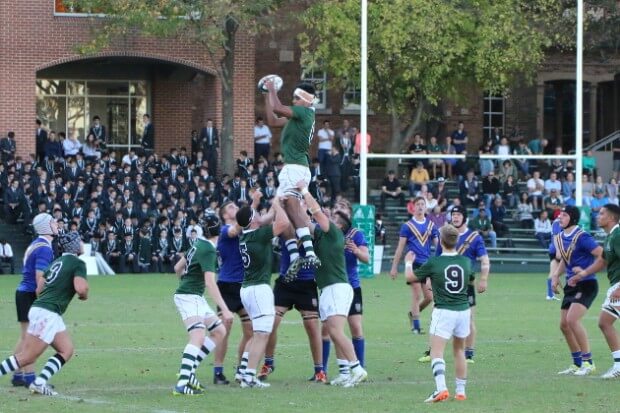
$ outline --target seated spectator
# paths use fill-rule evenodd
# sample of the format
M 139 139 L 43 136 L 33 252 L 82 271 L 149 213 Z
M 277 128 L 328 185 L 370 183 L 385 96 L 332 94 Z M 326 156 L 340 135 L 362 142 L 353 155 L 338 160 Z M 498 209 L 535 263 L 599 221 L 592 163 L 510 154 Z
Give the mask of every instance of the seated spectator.
M 540 177 L 540 171 L 534 171 L 532 177 L 527 182 L 527 188 L 529 196 L 529 200 L 532 204 L 534 210 L 539 210 L 542 206 L 544 186 L 544 181 Z
M 549 179 L 545 181 L 544 187 L 544 191 L 545 195 L 549 195 L 550 194 L 552 189 L 555 189 L 558 194 L 561 192 L 562 188 L 562 183 L 557 179 L 557 175 L 555 172 L 551 172 L 549 176 Z
M 463 205 L 462 204 L 461 199 L 458 197 L 454 197 L 451 202 L 446 209 L 446 219 L 449 224 L 451 221 L 451 212 L 454 207 Z
M 512 247 L 512 241 L 510 238 L 510 233 L 508 225 L 505 222 L 507 212 L 502 200 L 501 196 L 495 197 L 495 199 L 491 208 L 491 219 L 492 225 L 498 237 L 507 237 L 509 238 L 505 245 L 507 247 Z
M 500 141 L 500 144 L 495 147 L 495 151 L 497 155 L 501 156 L 500 161 L 502 162 L 510 157 L 511 150 L 507 138 L 503 137 L 502 137 Z
M 561 208 L 564 206 L 564 202 L 557 189 L 553 188 L 550 192 L 549 196 L 545 198 L 544 203 L 544 207 L 547 211 L 548 215 L 553 219 L 557 218 L 559 216 Z
M 573 195 L 572 194 L 576 187 L 575 181 L 574 179 L 574 175 L 572 172 L 568 172 L 563 182 L 562 183 L 561 195 L 564 199 L 568 198 Z
M 485 241 L 489 241 L 491 248 L 495 249 L 497 246 L 496 240 L 497 236 L 494 230 L 491 221 L 487 215 L 485 208 L 479 208 L 478 212 L 478 216 L 468 221 L 468 225 L 471 229 L 479 232 L 482 236 Z
M 602 190 L 606 197 L 607 195 L 607 186 L 604 182 L 602 176 L 597 176 L 595 179 L 594 186 L 594 190 L 596 193 L 596 190 Z
M 430 179 L 428 172 L 424 167 L 423 161 L 418 161 L 415 168 L 411 170 L 409 181 L 409 191 L 411 197 L 416 197 L 416 192 L 421 189 L 422 185 L 426 185 Z
M 438 204 L 437 200 L 434 197 L 432 192 L 431 191 L 427 191 L 424 197 L 426 204 L 426 212 L 427 214 L 431 212 Z
M 445 175 L 445 162 L 441 159 L 429 159 L 429 165 L 431 169 L 433 178 L 435 181 L 439 176 L 444 177 Z M 438 155 L 442 153 L 442 149 L 440 145 L 439 145 L 435 136 L 431 136 L 429 144 L 427 147 L 428 154 Z M 441 175 L 437 175 L 437 168 L 440 168 Z
M 529 229 L 533 228 L 533 206 L 527 193 L 523 192 L 521 195 L 520 200 L 517 206 L 517 216 L 520 223 L 520 227 L 523 229 Z
M 491 203 L 494 199 L 500 192 L 500 182 L 495 175 L 493 170 L 489 170 L 487 175 L 482 181 L 482 191 L 485 203 L 486 208 L 489 208 Z
M 387 198 L 398 199 L 402 207 L 405 202 L 405 198 L 401 188 L 401 185 L 399 181 L 396 177 L 394 170 L 389 170 L 387 177 L 385 177 L 382 183 L 381 191 L 381 211 L 385 211 L 385 201 Z
M 588 174 L 590 176 L 596 176 L 597 167 L 596 159 L 593 155 L 593 154 L 592 150 L 588 150 L 584 155 L 582 159 L 582 164 L 584 172 Z
M 428 215 L 429 220 L 431 220 L 434 224 L 437 229 L 441 228 L 442 226 L 446 224 L 447 220 L 446 215 L 444 214 L 439 206 L 435 206 L 435 207 Z
M 619 193 L 618 188 L 618 184 L 615 178 L 612 177 L 606 185 L 607 194 L 608 200 L 609 198 L 610 203 L 617 205 L 619 204 L 618 193 Z
M 595 190 L 595 195 L 592 199 L 590 204 L 591 212 L 591 225 L 592 229 L 597 229 L 597 218 L 600 211 L 603 206 L 610 203 L 608 198 L 604 195 L 604 190 L 600 189 Z
M 448 192 L 445 183 L 444 177 L 440 177 L 437 179 L 437 183 L 432 190 L 434 198 L 437 199 L 438 206 L 443 210 L 447 205 L 447 198 Z
M 477 205 L 479 197 L 480 187 L 479 183 L 477 179 L 474 175 L 474 170 L 469 170 L 466 175 L 466 178 L 461 182 L 460 187 L 460 195 L 462 200 L 463 198 L 466 207 L 469 205 Z
M 518 189 L 513 177 L 508 175 L 508 179 L 503 183 L 502 190 L 502 196 L 508 208 L 515 208 L 517 204 L 518 197 L 517 196 Z
M 13 251 L 11 246 L 6 239 L 0 239 L 0 263 L 9 264 L 10 268 L 10 274 L 15 274 L 15 263 Z M 4 274 L 2 268 L 0 265 L 0 274 Z
M 101 156 L 101 152 L 99 150 L 99 146 L 98 142 L 95 137 L 93 133 L 89 134 L 83 147 L 82 148 L 82 152 L 85 160 L 90 162 L 98 160 Z
M 45 156 L 45 160 L 53 163 L 57 161 L 61 161 L 63 157 L 63 148 L 62 144 L 54 131 L 50 131 L 47 142 L 45 144 L 44 150 Z
M 546 210 L 542 210 L 539 214 L 539 217 L 535 219 L 534 223 L 535 235 L 536 238 L 539 242 L 542 248 L 548 249 L 551 239 L 552 231 L 552 227 L 551 222 L 548 217 L 548 214 Z
M 62 143 L 64 155 L 66 157 L 75 157 L 81 149 L 82 145 L 79 141 L 77 137 L 77 131 L 73 131 L 67 139 Z
M 508 176 L 512 176 L 515 181 L 518 179 L 518 172 L 511 160 L 506 160 L 504 161 L 503 161 L 500 167 L 498 174 L 501 182 L 505 182 L 508 178 Z

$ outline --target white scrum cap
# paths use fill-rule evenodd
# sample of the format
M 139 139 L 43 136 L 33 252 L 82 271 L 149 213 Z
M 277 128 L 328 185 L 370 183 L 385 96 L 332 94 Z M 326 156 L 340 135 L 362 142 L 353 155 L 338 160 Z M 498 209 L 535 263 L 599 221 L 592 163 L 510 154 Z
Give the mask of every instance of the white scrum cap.
M 51 223 L 54 219 L 50 214 L 46 213 L 37 214 L 33 220 L 33 225 L 35 232 L 39 235 L 54 235 L 51 225 Z

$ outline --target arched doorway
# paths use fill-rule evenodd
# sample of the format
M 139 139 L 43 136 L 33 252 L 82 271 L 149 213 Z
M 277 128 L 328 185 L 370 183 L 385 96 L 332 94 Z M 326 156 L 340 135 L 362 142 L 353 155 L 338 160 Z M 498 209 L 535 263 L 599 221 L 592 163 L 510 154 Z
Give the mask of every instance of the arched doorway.
M 563 148 L 565 152 L 575 149 L 575 109 L 576 82 L 573 80 L 553 80 L 544 83 L 544 127 L 543 136 L 549 140 L 550 144 Z M 584 81 L 583 86 L 583 140 L 586 144 L 589 143 L 591 134 L 596 132 L 590 130 L 591 121 L 590 123 L 591 116 L 596 116 L 596 107 L 591 108 L 590 89 L 590 83 Z

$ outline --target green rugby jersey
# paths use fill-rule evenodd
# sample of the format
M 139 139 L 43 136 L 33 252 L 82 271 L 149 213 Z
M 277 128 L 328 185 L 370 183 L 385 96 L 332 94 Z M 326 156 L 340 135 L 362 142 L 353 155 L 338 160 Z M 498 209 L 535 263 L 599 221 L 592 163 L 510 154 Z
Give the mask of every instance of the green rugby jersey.
M 604 243 L 604 249 L 603 256 L 607 263 L 607 275 L 611 285 L 620 282 L 620 228 L 617 224 L 608 235 Z
M 180 279 L 179 285 L 175 294 L 191 294 L 203 296 L 205 289 L 205 283 L 204 272 L 215 272 L 216 268 L 217 254 L 215 246 L 210 241 L 203 238 L 198 238 L 192 247 L 186 252 L 186 266 L 183 274 Z
M 301 106 L 290 106 L 293 113 L 292 118 L 288 120 L 282 132 L 281 139 L 281 149 L 285 164 L 295 164 L 309 166 L 308 159 L 308 153 L 310 144 L 314 135 L 315 117 L 315 110 L 311 107 L 309 108 Z
M 268 225 L 254 230 L 244 231 L 240 234 L 239 248 L 243 263 L 244 269 L 244 275 L 242 287 L 263 284 L 271 285 L 271 274 L 273 257 L 272 256 L 272 239 L 274 236 L 272 226 Z
M 474 275 L 469 258 L 459 255 L 439 255 L 441 256 L 432 257 L 424 264 L 414 271 L 417 279 L 423 282 L 430 277 L 434 300 L 434 305 L 436 308 L 445 309 L 456 311 L 463 311 L 470 308 L 467 293 L 468 284 L 474 279 Z
M 338 283 L 348 283 L 348 278 L 346 268 L 344 251 L 345 245 L 344 234 L 334 223 L 330 222 L 329 231 L 325 232 L 317 225 L 314 231 L 314 249 L 316 254 L 321 261 L 321 265 L 316 269 L 315 276 L 318 288 L 322 289 L 330 285 Z
M 64 254 L 51 263 L 44 274 L 45 282 L 44 289 L 31 306 L 46 309 L 60 315 L 64 314 L 69 304 L 73 298 L 76 292 L 74 286 L 74 277 L 78 277 L 87 278 L 85 263 L 75 255 L 71 254 Z

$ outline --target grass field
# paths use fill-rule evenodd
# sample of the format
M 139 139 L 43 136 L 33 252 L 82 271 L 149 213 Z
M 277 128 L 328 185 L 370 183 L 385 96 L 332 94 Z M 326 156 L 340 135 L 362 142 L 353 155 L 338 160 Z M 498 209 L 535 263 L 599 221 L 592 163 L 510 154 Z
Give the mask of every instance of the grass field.
M 76 355 L 52 382 L 62 396 L 55 398 L 34 397 L 24 388 L 12 388 L 7 376 L 0 383 L 0 412 L 144 412 L 163 413 L 204 411 L 213 412 L 403 412 L 407 411 L 536 412 L 617 412 L 620 407 L 614 400 L 620 383 L 597 379 L 611 364 L 610 356 L 596 323 L 603 294 L 599 296 L 586 320 L 598 369 L 596 377 L 557 377 L 556 372 L 570 365 L 569 353 L 558 328 L 559 303 L 544 300 L 544 276 L 533 274 L 498 275 L 491 279 L 489 292 L 478 297 L 478 336 L 476 363 L 470 367 L 466 402 L 452 401 L 429 406 L 421 402 L 434 388 L 430 366 L 415 361 L 426 347 L 427 336 L 415 336 L 410 333 L 406 317 L 409 295 L 403 281 L 393 282 L 384 276 L 363 282 L 369 382 L 353 389 L 336 388 L 305 382 L 313 370 L 306 339 L 297 313 L 289 313 L 280 331 L 275 373 L 270 377 L 272 387 L 264 390 L 209 386 L 206 396 L 185 398 L 171 395 L 186 335 L 171 299 L 177 281 L 173 275 L 91 277 L 91 298 L 84 303 L 75 299 L 64 319 L 76 345 Z M 18 277 L 4 275 L 0 280 L 0 358 L 10 355 L 18 333 L 13 300 Z M 198 378 L 208 385 L 212 378 L 211 361 L 209 357 L 198 371 Z M 452 357 L 447 355 L 448 383 L 452 393 L 454 380 Z M 234 360 L 229 356 L 225 372 L 231 377 Z M 232 343 L 236 343 L 239 332 L 236 320 Z M 601 292 L 607 289 L 607 280 L 601 279 Z M 330 371 L 336 371 L 332 349 Z M 424 313 L 422 322 L 427 323 L 429 314 Z

